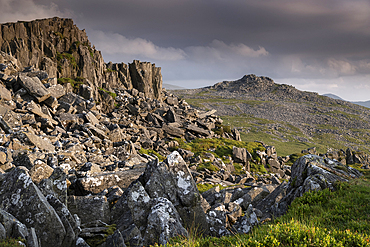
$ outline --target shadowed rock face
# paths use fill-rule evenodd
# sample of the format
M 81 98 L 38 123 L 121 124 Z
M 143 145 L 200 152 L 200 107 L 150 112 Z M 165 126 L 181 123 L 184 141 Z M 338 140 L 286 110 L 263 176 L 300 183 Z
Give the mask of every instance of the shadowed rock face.
M 161 69 L 148 62 L 141 62 L 136 60 L 129 66 L 123 63 L 115 64 L 111 63 L 105 64 L 101 52 L 92 47 L 85 30 L 81 30 L 74 24 L 72 19 L 54 17 L 54 18 L 45 19 L 28 22 L 5 23 L 0 26 L 0 51 L 10 55 L 17 59 L 15 66 L 19 68 L 30 67 L 29 70 L 35 69 L 44 70 L 50 77 L 67 78 L 74 78 L 81 77 L 86 79 L 85 83 L 93 87 L 96 100 L 101 101 L 99 97 L 98 89 L 103 88 L 111 92 L 115 88 L 120 88 L 129 89 L 136 88 L 148 97 L 155 99 L 161 99 L 162 81 Z M 8 65 L 4 64 L 3 67 Z

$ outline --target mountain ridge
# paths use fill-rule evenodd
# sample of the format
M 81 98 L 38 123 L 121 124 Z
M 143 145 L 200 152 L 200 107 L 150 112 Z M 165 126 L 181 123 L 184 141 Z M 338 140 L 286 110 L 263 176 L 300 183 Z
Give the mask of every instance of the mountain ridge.
M 320 95 L 314 92 L 301 91 L 289 85 L 275 83 L 269 77 L 260 77 L 253 75 L 247 75 L 238 80 L 219 82 L 212 86 L 197 89 L 177 90 L 171 92 L 184 99 L 197 109 L 208 110 L 213 109 L 236 127 L 244 127 L 236 122 L 245 121 L 244 138 L 253 133 L 257 135 L 258 129 L 264 133 L 273 134 L 274 138 L 283 142 L 297 141 L 310 143 L 314 146 L 320 138 L 333 139 L 333 145 L 339 149 L 339 142 L 344 147 L 358 148 L 362 150 L 369 150 L 370 133 L 366 130 L 370 128 L 370 109 L 349 102 Z M 267 126 L 259 124 L 263 119 L 268 122 Z M 250 120 L 249 124 L 246 119 Z

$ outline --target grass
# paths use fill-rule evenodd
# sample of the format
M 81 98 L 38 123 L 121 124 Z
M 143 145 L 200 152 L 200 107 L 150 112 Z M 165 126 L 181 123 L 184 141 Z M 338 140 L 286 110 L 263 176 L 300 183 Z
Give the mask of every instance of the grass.
M 260 159 L 256 151 L 263 151 L 266 149 L 260 143 L 256 142 L 247 142 L 239 141 L 223 138 L 196 139 L 191 142 L 187 142 L 183 139 L 178 138 L 174 139 L 180 144 L 176 149 L 180 148 L 188 150 L 193 152 L 197 156 L 204 156 L 205 153 L 212 153 L 216 158 L 220 158 L 224 163 L 229 163 L 228 157 L 233 157 L 233 146 L 247 149 L 254 159 L 259 163 Z M 213 165 L 209 162 L 205 162 L 198 165 L 197 170 L 204 170 L 205 168 L 212 171 L 216 171 L 219 169 Z M 255 164 L 250 171 L 254 172 L 266 172 L 261 164 Z M 242 166 L 238 164 L 234 164 L 235 171 L 235 175 L 243 173 Z
M 71 66 L 75 69 L 79 68 L 78 67 L 78 66 L 74 57 L 72 54 L 66 52 L 62 53 L 57 52 L 57 55 L 58 67 L 60 67 L 60 64 L 63 59 L 64 59 L 68 60 Z
M 325 190 L 306 193 L 301 197 L 294 200 L 288 211 L 284 216 L 280 217 L 269 223 L 255 227 L 249 234 L 239 234 L 221 238 L 209 237 L 201 237 L 193 235 L 188 238 L 182 237 L 173 238 L 167 246 L 195 246 L 199 247 L 220 246 L 233 246 L 237 247 L 244 246 L 319 246 L 370 246 L 370 187 L 369 174 L 364 178 L 356 179 L 352 180 L 348 183 L 336 183 L 336 191 Z
M 153 155 L 157 157 L 160 162 L 164 161 L 166 158 L 166 157 L 161 155 L 155 151 L 151 149 L 145 149 L 141 148 L 139 151 L 139 153 L 144 154 L 151 156 L 153 156 Z
M 69 78 L 58 78 L 57 80 L 58 84 L 64 85 L 64 84 L 68 83 L 72 86 L 73 90 L 75 93 L 77 92 L 79 88 L 83 83 L 84 78 L 80 77 L 76 77 L 75 79 Z
M 105 89 L 99 87 L 99 90 L 103 91 L 107 93 L 115 99 L 117 96 L 117 94 L 113 92 L 111 92 Z

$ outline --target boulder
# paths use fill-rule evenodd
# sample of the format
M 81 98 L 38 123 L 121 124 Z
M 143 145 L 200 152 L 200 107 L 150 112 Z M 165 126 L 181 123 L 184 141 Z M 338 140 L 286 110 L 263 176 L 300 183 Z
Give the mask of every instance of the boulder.
M 344 165 L 337 161 L 310 154 L 300 157 L 292 166 L 291 171 L 292 173 L 286 191 L 286 196 L 280 200 L 278 206 L 274 208 L 273 215 L 279 216 L 283 214 L 287 211 L 288 207 L 295 198 L 301 196 L 306 192 L 314 190 L 322 190 L 328 188 L 332 190 L 336 189 L 333 184 L 337 181 L 347 181 L 351 178 L 357 178 L 363 175 L 359 171 L 351 167 Z
M 166 245 L 170 239 L 174 237 L 179 235 L 184 236 L 188 236 L 188 232 L 182 225 L 181 219 L 176 209 L 170 201 L 165 198 L 159 197 L 151 200 L 152 206 L 150 212 L 147 218 L 148 224 L 146 228 L 143 242 L 144 246 L 151 245 L 157 243 L 162 245 Z
M 207 234 L 209 229 L 204 210 L 202 207 L 202 199 L 185 161 L 177 151 L 172 152 L 164 162 L 158 163 L 156 160 L 149 163 L 148 164 L 144 173 L 140 180 L 145 188 L 150 197 L 154 198 L 159 197 L 163 197 L 171 201 L 176 208 L 183 221 L 185 227 L 194 227 L 194 218 L 198 220 L 195 223 L 195 227 L 197 227 L 200 232 Z
M 13 168 L 10 172 L 6 173 L 4 178 L 0 182 L 0 208 L 10 213 L 11 214 L 28 227 L 34 227 L 39 238 L 42 246 L 61 246 L 66 236 L 66 231 L 60 218 L 53 208 L 38 188 L 32 181 L 32 180 L 24 170 L 17 168 Z
M 49 92 L 41 82 L 39 78 L 37 77 L 32 77 L 24 76 L 20 75 L 19 77 L 18 75 L 18 82 L 26 89 L 28 93 L 36 98 L 39 103 L 45 100 L 50 97 L 51 94 Z

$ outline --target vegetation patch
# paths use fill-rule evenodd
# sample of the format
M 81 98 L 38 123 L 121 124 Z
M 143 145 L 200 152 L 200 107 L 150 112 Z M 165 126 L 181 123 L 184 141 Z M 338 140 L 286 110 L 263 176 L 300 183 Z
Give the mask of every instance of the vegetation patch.
M 157 157 L 160 162 L 164 161 L 166 158 L 166 157 L 161 155 L 155 151 L 151 149 L 145 149 L 141 148 L 139 151 L 139 153 L 144 154 L 151 156 L 153 156 L 153 155 Z
M 111 96 L 115 99 L 117 96 L 117 94 L 113 92 L 111 92 L 105 89 L 99 87 L 99 91 L 100 90 L 104 92 L 105 92 Z
M 63 85 L 68 83 L 72 86 L 73 90 L 75 93 L 77 92 L 79 88 L 83 83 L 84 78 L 80 77 L 76 77 L 75 79 L 67 78 L 59 78 L 57 79 L 57 83 Z
M 301 197 L 294 200 L 286 214 L 267 224 L 256 227 L 249 234 L 239 234 L 228 237 L 217 238 L 213 237 L 207 237 L 203 238 L 194 234 L 187 238 L 183 237 L 173 238 L 167 246 L 198 246 L 202 247 L 217 246 L 259 246 L 315 246 L 319 247 L 324 246 L 370 246 L 370 183 L 368 175 L 364 180 L 363 178 L 352 180 L 348 183 L 335 183 L 336 191 L 325 190 L 306 193 Z

